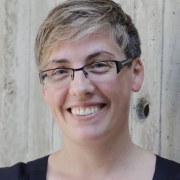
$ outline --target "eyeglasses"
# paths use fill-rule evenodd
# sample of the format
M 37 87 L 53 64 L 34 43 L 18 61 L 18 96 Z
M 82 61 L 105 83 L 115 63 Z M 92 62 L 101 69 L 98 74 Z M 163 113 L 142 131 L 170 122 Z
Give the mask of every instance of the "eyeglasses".
M 83 71 L 85 77 L 90 80 L 96 82 L 103 82 L 111 80 L 126 66 L 130 64 L 133 60 L 134 59 L 129 59 L 120 61 L 113 60 L 109 60 L 101 61 L 103 60 L 96 61 L 92 63 L 86 65 L 80 68 L 74 69 L 70 68 L 58 67 L 57 68 L 40 71 L 39 75 L 41 84 L 45 85 L 46 86 L 59 89 L 64 87 L 70 84 L 74 79 L 75 71 Z

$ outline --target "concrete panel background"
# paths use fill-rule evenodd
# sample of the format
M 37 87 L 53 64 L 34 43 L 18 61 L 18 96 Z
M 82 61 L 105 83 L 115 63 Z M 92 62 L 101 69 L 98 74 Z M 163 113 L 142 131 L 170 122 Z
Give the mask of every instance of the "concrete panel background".
M 0 166 L 11 165 L 18 161 L 26 161 L 51 153 L 61 146 L 63 142 L 61 133 L 54 123 L 50 113 L 42 98 L 38 75 L 34 60 L 34 41 L 37 30 L 40 24 L 47 14 L 50 9 L 60 2 L 60 0 L 0 0 L 0 78 Z M 133 94 L 130 121 L 130 129 L 133 141 L 137 144 L 163 156 L 180 162 L 180 145 L 179 141 L 180 133 L 180 68 L 180 60 L 179 56 L 180 44 L 179 37 L 180 39 L 180 0 L 169 0 L 142 0 L 115 0 L 120 3 L 127 13 L 131 15 L 139 31 L 142 43 L 142 57 L 145 67 L 145 79 L 141 92 Z
M 135 13 L 134 11 L 135 17 L 135 23 L 139 30 L 140 36 L 142 40 L 142 59 L 144 63 L 145 67 L 145 74 L 144 83 L 142 89 L 139 93 L 135 93 L 133 97 L 132 115 L 131 122 L 132 133 L 132 137 L 135 142 L 148 149 L 159 154 L 160 152 L 160 142 L 161 128 L 160 124 L 161 120 L 160 116 L 161 112 L 160 108 L 161 102 L 160 103 L 161 95 L 161 71 L 162 63 L 161 65 L 162 57 L 162 32 L 163 12 L 162 14 L 163 6 L 163 1 L 161 0 L 158 1 L 154 0 L 149 1 L 135 0 L 135 6 L 134 4 Z M 149 106 L 149 115 L 147 115 L 147 119 L 145 116 L 143 106 L 145 105 Z M 142 106 L 138 107 L 140 103 Z

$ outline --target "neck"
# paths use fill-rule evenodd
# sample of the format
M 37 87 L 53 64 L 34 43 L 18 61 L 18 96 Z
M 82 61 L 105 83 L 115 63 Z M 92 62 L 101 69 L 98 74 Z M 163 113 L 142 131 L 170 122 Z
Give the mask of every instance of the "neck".
M 91 174 L 97 172 L 99 173 L 111 171 L 114 168 L 118 166 L 118 168 L 120 164 L 126 166 L 132 153 L 134 145 L 132 144 L 131 139 L 128 131 L 122 133 L 110 135 L 100 140 L 94 141 L 89 143 L 89 142 L 83 144 L 79 144 L 68 141 L 65 141 L 64 146 L 60 152 L 58 152 L 59 162 L 61 161 L 63 165 L 63 172 L 65 172 L 65 169 L 72 172 L 72 173 L 76 172 L 78 174 Z M 71 166 L 72 164 L 77 166 L 73 167 Z

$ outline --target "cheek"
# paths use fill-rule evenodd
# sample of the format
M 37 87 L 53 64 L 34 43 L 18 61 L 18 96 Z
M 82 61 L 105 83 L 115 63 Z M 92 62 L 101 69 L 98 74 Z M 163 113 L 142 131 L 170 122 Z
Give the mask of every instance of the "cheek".
M 62 109 L 63 111 L 63 106 L 65 103 L 66 95 L 65 91 L 51 91 L 49 92 L 48 93 L 48 105 L 52 114 L 54 120 L 59 124 L 59 120 L 57 119 L 61 119 L 61 116 L 63 116 Z
M 126 78 L 117 78 L 112 81 L 108 82 L 105 84 L 100 84 L 99 87 L 101 87 L 101 91 L 104 95 L 106 97 L 111 101 L 111 103 L 115 104 L 117 106 L 121 106 L 127 104 L 129 104 L 130 99 L 131 95 L 131 87 L 128 79 Z
M 65 103 L 66 95 L 66 91 L 60 90 L 62 91 L 54 90 L 50 90 L 48 91 L 47 92 L 47 97 L 48 101 L 47 102 L 51 109 L 51 111 L 55 111 L 57 109 L 61 109 L 61 108 Z

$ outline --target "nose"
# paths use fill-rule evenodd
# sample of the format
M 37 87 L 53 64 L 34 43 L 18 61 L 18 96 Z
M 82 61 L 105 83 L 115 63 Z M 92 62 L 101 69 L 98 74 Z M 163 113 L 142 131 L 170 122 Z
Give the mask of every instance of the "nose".
M 87 77 L 86 79 L 86 74 L 83 74 L 87 72 L 79 71 L 75 71 L 74 78 L 69 87 L 69 93 L 72 95 L 79 97 L 84 97 L 88 95 L 93 94 L 95 90 L 95 86 Z

